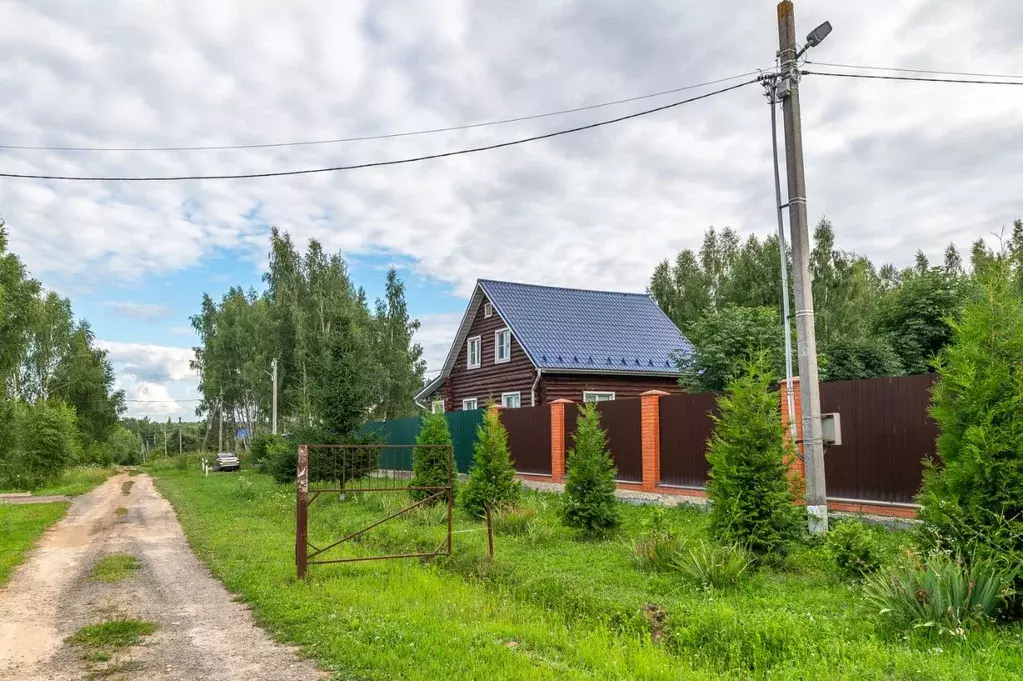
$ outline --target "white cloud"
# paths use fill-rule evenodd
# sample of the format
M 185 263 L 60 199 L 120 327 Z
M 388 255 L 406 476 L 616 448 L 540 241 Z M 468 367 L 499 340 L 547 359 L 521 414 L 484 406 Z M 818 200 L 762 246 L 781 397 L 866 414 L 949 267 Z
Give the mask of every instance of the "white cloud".
M 150 344 L 97 340 L 97 346 L 107 351 L 116 373 L 116 387 L 125 391 L 128 416 L 148 416 L 161 419 L 180 417 L 193 420 L 196 403 L 198 376 L 189 367 L 189 361 L 194 357 L 191 349 Z
M 427 378 L 433 379 L 442 367 L 453 339 L 463 315 L 459 313 L 429 314 L 419 316 L 421 326 L 413 339 L 423 347 L 424 357 L 427 363 Z
M 111 360 L 123 373 L 130 374 L 140 378 L 163 378 L 174 381 L 197 378 L 197 374 L 189 368 L 189 363 L 194 357 L 193 349 L 138 343 L 131 343 L 103 340 L 98 340 L 96 345 L 107 351 Z
M 146 321 L 158 320 L 168 318 L 172 313 L 171 308 L 163 305 L 152 303 L 144 303 L 128 301 L 108 301 L 102 304 L 120 316 L 130 318 Z
M 194 335 L 195 331 L 192 327 L 176 326 L 171 326 L 166 330 L 170 333 L 177 335 L 183 335 L 190 336 Z
M 587 1 L 536 4 L 479 2 L 405 3 L 391 1 L 270 3 L 149 2 L 51 3 L 24 0 L 0 5 L 0 40 L 16 60 L 1 79 L 0 138 L 9 144 L 136 146 L 242 143 L 325 138 L 426 128 L 538 112 L 649 92 L 771 65 L 776 47 L 775 0 L 705 3 Z M 90 283 L 131 279 L 193 266 L 226 247 L 264 253 L 267 223 L 354 253 L 392 253 L 413 258 L 417 272 L 451 283 L 464 295 L 478 276 L 642 291 L 654 264 L 682 247 L 697 246 L 707 225 L 732 225 L 743 233 L 772 231 L 774 219 L 767 108 L 755 85 L 743 90 L 620 125 L 514 148 L 417 165 L 273 180 L 135 184 L 4 181 L 0 197 L 15 246 L 36 275 Z M 840 246 L 905 265 L 918 247 L 937 255 L 951 238 L 964 247 L 1019 215 L 1023 168 L 1009 152 L 1023 134 L 1023 88 L 871 82 L 808 76 L 802 81 L 810 219 L 826 214 L 835 222 Z M 811 56 L 826 61 L 1022 73 L 1023 45 L 1006 34 L 1020 10 L 1017 2 L 957 3 L 950 0 L 871 1 L 799 6 L 800 34 L 827 17 L 836 30 Z M 0 169 L 13 172 L 152 175 L 279 170 L 401 157 L 494 142 L 595 120 L 670 101 L 662 98 L 615 109 L 451 134 L 331 145 L 237 151 L 106 153 L 2 151 Z

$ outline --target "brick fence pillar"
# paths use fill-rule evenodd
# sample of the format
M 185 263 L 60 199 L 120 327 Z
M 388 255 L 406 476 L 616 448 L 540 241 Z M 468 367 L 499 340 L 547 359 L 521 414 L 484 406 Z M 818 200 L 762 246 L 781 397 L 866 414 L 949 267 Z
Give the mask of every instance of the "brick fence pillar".
M 646 491 L 655 491 L 660 479 L 660 438 L 659 399 L 669 393 L 658 390 L 652 390 L 641 394 L 641 441 L 642 463 L 642 488 Z
M 550 402 L 551 416 L 551 470 L 552 482 L 560 482 L 564 481 L 565 471 L 566 436 L 565 427 L 565 409 L 567 404 L 574 404 L 568 399 L 558 399 Z
M 800 428 L 802 415 L 801 410 L 801 390 L 798 376 L 792 378 L 792 392 L 793 414 L 789 410 L 789 403 L 788 386 L 786 380 L 780 381 L 780 405 L 782 421 L 784 430 L 783 435 L 786 443 L 793 444 L 793 433 L 795 433 L 795 447 L 792 451 L 796 454 L 787 461 L 791 477 L 802 489 L 805 479 L 805 466 L 803 458 L 803 448 Z M 802 491 L 797 498 L 802 498 Z

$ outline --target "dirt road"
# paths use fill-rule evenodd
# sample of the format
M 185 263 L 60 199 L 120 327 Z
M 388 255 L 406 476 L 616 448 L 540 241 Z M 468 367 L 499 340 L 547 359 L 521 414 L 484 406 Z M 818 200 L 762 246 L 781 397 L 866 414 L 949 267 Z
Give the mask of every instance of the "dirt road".
M 231 681 L 324 679 L 311 662 L 299 658 L 292 649 L 275 643 L 255 625 L 247 608 L 236 601 L 191 552 L 170 504 L 158 494 L 148 476 L 121 474 L 112 478 L 87 495 L 75 499 L 67 516 L 46 534 L 4 590 L 0 590 L 0 679 L 11 681 L 105 678 L 187 681 L 203 679 Z M 115 652 L 110 660 L 86 659 L 85 651 L 64 641 L 82 626 L 120 617 L 154 621 L 158 629 L 141 644 Z M 131 553 L 141 562 L 142 568 L 121 581 L 107 583 L 90 580 L 90 571 L 101 558 L 115 552 Z

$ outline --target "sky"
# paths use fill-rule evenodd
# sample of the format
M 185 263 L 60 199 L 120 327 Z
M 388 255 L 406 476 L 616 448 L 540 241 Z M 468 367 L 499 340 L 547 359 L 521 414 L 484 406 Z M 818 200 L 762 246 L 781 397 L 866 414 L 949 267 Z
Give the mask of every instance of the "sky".
M 271 225 L 342 252 L 371 298 L 381 294 L 387 267 L 398 267 L 431 371 L 439 369 L 476 278 L 643 292 L 656 262 L 698 245 L 710 225 L 764 237 L 775 229 L 769 108 L 755 85 L 612 126 L 494 151 L 407 165 L 280 178 L 139 183 L 0 180 L 0 208 L 15 250 L 42 284 L 68 297 L 108 351 L 135 415 L 193 419 L 197 380 L 187 367 L 195 340 L 188 323 L 204 292 L 218 298 L 231 285 L 260 288 Z M 115 1 L 0 0 L 0 145 L 47 147 L 173 147 L 279 143 L 390 134 L 512 118 L 644 95 L 770 68 L 777 50 L 776 3 L 762 0 L 510 1 Z M 809 220 L 832 219 L 839 246 L 897 266 L 909 265 L 918 249 L 936 258 L 950 241 L 965 251 L 973 240 L 997 233 L 1022 214 L 1023 87 L 871 81 L 806 75 L 801 84 Z M 828 19 L 835 31 L 808 55 L 814 62 L 1023 75 L 1023 3 L 1013 0 L 966 3 L 949 0 L 796 2 L 797 35 Z M 340 143 L 236 150 L 97 152 L 0 148 L 0 173 L 156 176 L 278 171 L 388 160 L 501 142 L 613 118 L 743 81 L 737 80 L 610 107 L 452 132 Z

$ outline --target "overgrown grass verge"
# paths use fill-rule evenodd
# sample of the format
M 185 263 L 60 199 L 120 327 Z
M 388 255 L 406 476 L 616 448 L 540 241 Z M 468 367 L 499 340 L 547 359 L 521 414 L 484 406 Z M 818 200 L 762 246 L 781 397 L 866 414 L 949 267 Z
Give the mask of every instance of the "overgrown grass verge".
M 71 496 L 77 496 L 87 493 L 116 473 L 118 468 L 89 465 L 70 468 L 64 471 L 56 478 L 36 490 L 8 490 L 0 489 L 0 492 L 7 491 L 32 491 L 34 496 L 54 496 L 58 495 Z
M 155 622 L 130 618 L 123 618 L 104 621 L 99 623 L 84 626 L 66 639 L 68 643 L 88 648 L 115 649 L 136 645 L 142 642 L 142 638 L 155 632 L 157 627 Z
M 126 553 L 114 553 L 104 557 L 90 570 L 90 577 L 91 581 L 108 582 L 116 582 L 122 580 L 141 569 L 142 564 L 134 555 Z
M 44 531 L 63 517 L 69 507 L 69 503 L 54 503 L 50 504 L 0 505 L 0 586 L 4 585 L 14 569 L 22 560 Z
M 921 631 L 903 638 L 881 634 L 857 584 L 841 578 L 824 546 L 800 546 L 787 560 L 788 570 L 762 569 L 725 591 L 692 585 L 676 572 L 647 571 L 634 564 L 633 541 L 657 529 L 671 531 L 689 546 L 707 540 L 707 517 L 701 510 L 622 506 L 623 526 L 615 537 L 584 542 L 557 523 L 557 497 L 527 493 L 528 521 L 498 536 L 496 561 L 486 559 L 486 538 L 479 520 L 456 514 L 455 556 L 428 564 L 405 562 L 313 566 L 310 584 L 295 583 L 293 563 L 294 488 L 275 485 L 264 476 L 244 474 L 247 482 L 167 471 L 157 482 L 175 506 L 193 547 L 230 589 L 243 593 L 263 623 L 285 640 L 302 644 L 326 666 L 369 678 L 730 678 L 858 678 L 957 679 L 1010 678 L 1023 666 L 1021 627 L 978 630 L 965 641 L 937 645 Z M 400 499 L 369 494 L 342 502 L 334 495 L 321 495 L 311 510 L 310 542 L 320 546 L 397 509 Z M 443 514 L 427 514 L 383 524 L 337 555 L 435 548 L 444 534 Z M 879 538 L 893 555 L 907 537 L 887 531 Z

